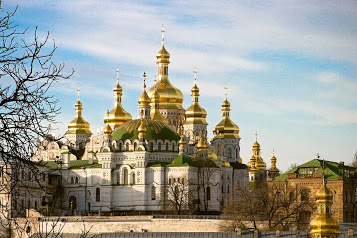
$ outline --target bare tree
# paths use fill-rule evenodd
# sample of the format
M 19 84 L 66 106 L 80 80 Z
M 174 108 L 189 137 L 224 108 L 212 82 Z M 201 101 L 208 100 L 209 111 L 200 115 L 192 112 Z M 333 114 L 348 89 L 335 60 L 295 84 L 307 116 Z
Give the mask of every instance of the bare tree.
M 0 184 L 0 192 L 9 196 L 11 200 L 6 203 L 2 204 L 2 221 L 16 224 L 16 217 L 11 216 L 11 208 L 22 209 L 28 204 L 18 204 L 18 196 L 23 196 L 15 187 L 22 187 L 22 193 L 27 192 L 29 197 L 32 197 L 29 182 L 37 183 L 46 193 L 46 184 L 48 180 L 48 171 L 41 169 L 40 163 L 35 164 L 29 159 L 35 155 L 36 142 L 37 138 L 44 138 L 48 136 L 49 129 L 48 124 L 55 123 L 55 118 L 60 109 L 57 105 L 58 101 L 49 92 L 50 87 L 57 81 L 61 79 L 68 79 L 73 73 L 64 74 L 64 64 L 55 64 L 52 59 L 56 49 L 55 43 L 50 47 L 49 33 L 44 37 L 39 37 L 36 27 L 32 40 L 27 28 L 24 32 L 11 20 L 15 17 L 16 9 L 12 12 L 0 11 L 0 36 L 1 40 L 0 57 L 0 126 L 1 130 L 0 137 L 0 156 L 1 164 L 0 169 L 2 180 Z M 26 176 L 25 180 L 22 175 Z
M 224 226 L 224 230 L 229 230 L 233 231 L 239 228 L 247 229 L 250 223 L 255 230 L 259 221 L 268 221 L 268 230 L 285 229 L 289 229 L 292 224 L 297 225 L 300 212 L 307 211 L 311 211 L 313 208 L 313 203 L 308 199 L 304 199 L 303 191 L 295 187 L 287 187 L 286 183 L 263 183 L 262 185 L 251 190 L 245 189 L 238 189 L 234 198 L 225 209 L 225 213 L 229 215 L 229 222 Z
M 352 161 L 351 166 L 357 168 L 357 150 L 354 155 L 354 157 Z
M 184 212 L 189 210 L 192 193 L 190 189 L 189 182 L 187 178 L 183 177 L 176 177 L 170 176 L 168 183 L 163 186 L 162 189 L 159 203 L 165 212 L 168 211 L 175 211 L 176 215 L 180 215 Z

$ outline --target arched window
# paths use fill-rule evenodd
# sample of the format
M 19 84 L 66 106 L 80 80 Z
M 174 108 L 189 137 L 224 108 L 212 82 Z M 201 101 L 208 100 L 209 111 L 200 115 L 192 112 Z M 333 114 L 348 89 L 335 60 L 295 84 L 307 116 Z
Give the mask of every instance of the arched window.
M 130 184 L 135 184 L 135 174 L 133 171 L 131 174 L 131 179 Z
M 211 193 L 209 185 L 206 189 L 206 199 L 208 202 L 211 198 Z
M 75 177 L 75 183 L 78 184 L 79 182 L 79 177 Z
M 166 151 L 170 150 L 169 149 L 169 145 L 170 144 L 166 143 Z
M 227 148 L 227 158 L 232 158 L 232 149 L 231 148 Z
M 126 149 L 125 147 L 126 151 L 129 151 L 129 142 L 126 143 Z
M 310 194 L 310 190 L 308 189 L 303 189 L 301 192 L 301 201 L 304 202 L 308 202 L 309 200 Z
M 230 193 L 230 188 L 228 184 L 227 187 L 227 193 Z
M 116 178 L 117 181 L 116 182 L 118 186 L 120 183 L 120 175 L 118 171 Z
M 69 198 L 69 207 L 71 211 L 72 209 L 72 211 L 77 208 L 77 206 L 76 197 L 72 196 Z
M 156 200 L 156 187 L 154 186 L 152 186 L 151 191 L 151 198 L 152 200 Z
M 96 201 L 99 202 L 100 200 L 100 188 L 96 188 Z
M 137 149 L 137 142 L 135 142 L 134 145 L 134 151 L 138 150 Z
M 35 201 L 35 209 L 38 209 L 38 203 L 39 202 Z
M 159 142 L 158 145 L 158 151 L 161 151 L 161 142 Z
M 74 177 L 71 177 L 71 184 L 74 184 Z
M 150 151 L 153 151 L 153 142 L 150 142 L 150 146 L 149 147 Z
M 122 143 L 119 143 L 119 148 L 118 146 L 119 151 L 122 151 Z
M 123 175 L 124 185 L 127 185 L 128 183 L 128 170 L 129 169 L 125 168 L 123 170 Z

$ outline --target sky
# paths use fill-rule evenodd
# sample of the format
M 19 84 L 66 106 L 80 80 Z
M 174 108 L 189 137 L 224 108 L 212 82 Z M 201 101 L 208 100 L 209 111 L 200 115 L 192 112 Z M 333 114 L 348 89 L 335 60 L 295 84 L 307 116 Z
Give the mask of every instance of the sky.
M 57 47 L 53 61 L 66 64 L 65 72 L 76 71 L 70 79 L 57 82 L 52 87 L 51 91 L 59 101 L 61 112 L 57 119 L 58 124 L 52 125 L 57 135 L 65 133 L 69 122 L 74 118 L 74 105 L 77 99 L 77 85 L 81 88 L 81 101 L 83 105 L 83 116 L 90 123 L 92 131 L 97 134 L 104 125 L 103 119 L 107 110 L 113 107 L 112 89 L 116 82 L 116 67 L 120 69 L 120 83 L 123 88 L 123 107 L 137 119 L 137 100 L 142 91 L 143 71 L 147 74 L 147 84 L 151 87 L 157 70 L 155 53 L 161 48 L 161 25 L 165 26 L 165 46 L 171 55 L 169 69 L 170 81 L 184 93 L 184 108 L 188 108 L 191 102 L 190 91 L 194 81 L 193 69 L 197 67 L 197 83 L 200 90 L 200 103 L 207 111 L 208 130 L 210 138 L 215 125 L 221 120 L 221 105 L 224 99 L 224 84 L 228 85 L 228 99 L 231 104 L 231 118 L 240 128 L 241 157 L 246 164 L 250 159 L 256 131 L 261 148 L 261 155 L 269 168 L 274 148 L 278 168 L 284 171 L 293 163 L 301 164 L 315 158 L 317 153 L 326 160 L 351 162 L 357 148 L 357 1 L 351 1 L 271 0 L 263 1 L 213 1 L 206 0 L 178 1 L 162 1 L 58 0 L 54 1 L 34 0 L 6 0 L 2 2 L 3 12 L 14 10 L 18 6 L 14 21 L 22 29 L 29 28 L 27 36 L 30 40 L 37 25 L 41 37 L 49 32 Z

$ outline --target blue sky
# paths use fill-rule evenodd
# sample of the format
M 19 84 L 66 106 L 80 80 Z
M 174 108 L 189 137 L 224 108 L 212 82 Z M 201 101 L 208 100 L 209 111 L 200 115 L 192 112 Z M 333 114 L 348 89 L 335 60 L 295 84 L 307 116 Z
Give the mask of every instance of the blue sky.
M 357 3 L 353 1 L 197 1 L 148 1 L 82 1 L 12 0 L 3 2 L 3 10 L 10 11 L 19 5 L 15 20 L 21 27 L 29 27 L 31 32 L 37 25 L 40 33 L 44 34 L 49 31 L 57 46 L 55 62 L 65 62 L 68 71 L 73 68 L 75 72 L 72 78 L 55 84 L 51 90 L 61 102 L 62 114 L 58 117 L 57 134 L 64 134 L 69 122 L 73 119 L 77 84 L 81 87 L 81 99 L 84 109 L 83 114 L 94 132 L 104 126 L 103 119 L 107 109 L 111 109 L 113 104 L 112 89 L 116 81 L 116 66 L 120 69 L 120 84 L 124 87 L 123 106 L 133 117 L 137 118 L 137 99 L 142 91 L 142 75 L 145 70 L 148 76 L 148 85 L 152 85 L 157 70 L 155 56 L 161 45 L 161 24 L 165 25 L 165 45 L 171 56 L 170 81 L 184 93 L 184 108 L 188 107 L 191 101 L 190 90 L 193 84 L 193 70 L 196 66 L 198 85 L 201 90 L 200 104 L 206 108 L 209 134 L 222 117 L 220 109 L 224 96 L 224 84 L 229 85 L 228 98 L 231 103 L 231 118 L 240 127 L 241 145 L 241 156 L 246 163 L 252 155 L 252 147 L 257 129 L 263 158 L 269 166 L 274 147 L 278 167 L 284 170 L 292 163 L 302 163 L 313 159 L 317 153 L 327 160 L 350 162 L 357 148 Z

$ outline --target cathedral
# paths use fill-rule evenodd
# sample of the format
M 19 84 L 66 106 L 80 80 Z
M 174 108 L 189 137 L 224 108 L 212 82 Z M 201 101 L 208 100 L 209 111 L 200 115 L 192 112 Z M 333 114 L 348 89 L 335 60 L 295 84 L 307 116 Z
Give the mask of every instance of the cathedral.
M 119 70 L 117 69 L 116 83 L 113 89 L 114 107 L 104 115 L 104 129 L 102 134 L 93 136 L 90 125 L 82 116 L 83 107 L 78 90 L 78 100 L 75 104 L 75 118 L 69 123 L 65 141 L 57 141 L 50 137 L 38 141 L 37 153 L 33 160 L 40 161 L 53 170 L 52 183 L 64 189 L 57 198 L 57 206 L 67 214 L 98 212 L 115 214 L 125 212 L 147 213 L 174 210 L 170 205 L 179 193 L 186 202 L 182 203 L 182 211 L 188 213 L 203 212 L 219 213 L 234 194 L 235 188 L 247 186 L 261 178 L 278 175 L 279 171 L 276 167 L 276 157 L 272 158 L 272 167 L 268 172 L 265 163 L 260 156 L 260 146 L 256 140 L 253 146 L 253 155 L 248 165 L 243 164 L 240 155 L 240 143 L 239 128 L 230 118 L 231 105 L 227 98 L 227 92 L 222 103 L 222 119 L 214 128 L 213 133 L 214 137 L 208 142 L 207 135 L 207 112 L 199 103 L 200 92 L 196 78 L 196 68 L 194 72 L 194 84 L 191 90 L 192 104 L 185 110 L 182 105 L 184 99 L 182 92 L 170 82 L 169 73 L 170 55 L 164 44 L 164 32 L 162 28 L 162 46 L 156 55 L 158 71 L 158 77 L 152 88 L 146 88 L 146 74 L 143 75 L 143 90 L 138 99 L 138 115 L 137 120 L 125 110 L 122 101 L 123 89 L 119 81 Z

